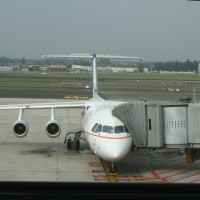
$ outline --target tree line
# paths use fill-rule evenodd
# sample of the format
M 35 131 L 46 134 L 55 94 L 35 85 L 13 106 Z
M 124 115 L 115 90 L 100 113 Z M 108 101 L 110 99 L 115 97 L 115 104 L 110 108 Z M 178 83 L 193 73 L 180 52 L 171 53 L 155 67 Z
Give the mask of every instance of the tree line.
M 195 60 L 193 61 L 189 61 L 191 60 L 187 59 L 186 62 L 181 62 L 177 61 L 173 62 L 158 62 L 154 63 L 154 65 L 153 70 L 158 71 L 160 70 L 165 71 L 182 71 L 186 72 L 191 71 L 191 72 L 195 71 L 197 73 L 199 65 L 199 62 Z
M 159 70 L 166 71 L 183 71 L 185 72 L 190 71 L 194 72 L 192 71 L 198 72 L 199 63 L 200 62 L 195 60 L 191 62 L 188 58 L 185 62 L 176 61 L 166 62 L 152 62 L 150 63 L 146 62 L 142 62 L 133 65 L 129 63 L 127 66 L 132 67 L 137 67 L 140 69 L 142 69 L 146 67 L 153 71 L 161 71 Z M 55 65 L 59 64 L 68 65 L 66 66 L 73 64 L 77 65 L 90 66 L 91 64 L 92 63 L 88 60 L 82 59 L 74 60 L 74 61 L 67 59 L 35 59 L 15 58 L 10 58 L 3 56 L 4 57 L 0 57 L 0 66 L 19 65 L 29 64 L 36 65 Z M 100 59 L 97 64 L 102 64 L 105 66 L 109 65 L 110 66 L 115 66 L 121 67 L 120 64 L 113 63 L 111 60 L 107 59 Z

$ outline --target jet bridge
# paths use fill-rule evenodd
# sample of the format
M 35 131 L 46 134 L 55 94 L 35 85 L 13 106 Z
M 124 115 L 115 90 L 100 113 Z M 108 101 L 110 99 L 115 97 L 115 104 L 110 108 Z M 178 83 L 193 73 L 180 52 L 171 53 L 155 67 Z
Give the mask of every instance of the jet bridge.
M 116 107 L 112 112 L 112 114 L 123 122 L 129 131 L 132 135 L 133 143 L 137 146 L 141 146 L 143 147 L 147 145 L 146 123 L 145 114 L 145 103 L 143 102 L 137 102 L 133 103 L 128 103 L 122 104 Z
M 134 145 L 138 148 L 142 147 L 145 148 L 154 148 L 152 149 L 161 148 L 181 148 L 185 149 L 186 159 L 189 162 L 193 162 L 198 159 L 200 159 L 200 103 L 166 102 L 157 102 L 139 101 L 132 103 L 125 103 L 118 106 L 113 109 L 112 114 L 123 122 L 129 131 L 131 133 Z

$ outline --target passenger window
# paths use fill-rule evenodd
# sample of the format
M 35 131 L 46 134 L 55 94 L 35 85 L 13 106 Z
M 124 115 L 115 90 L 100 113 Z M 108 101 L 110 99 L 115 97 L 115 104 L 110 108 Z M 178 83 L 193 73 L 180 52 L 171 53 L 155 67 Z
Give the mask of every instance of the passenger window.
M 96 128 L 98 125 L 98 123 L 97 123 L 93 126 L 92 131 L 93 132 L 95 132 Z
M 100 123 L 95 132 L 96 133 L 98 133 L 102 131 L 102 125 Z
M 113 127 L 112 126 L 108 126 L 104 125 L 103 128 L 103 132 L 111 133 L 115 132 L 113 130 Z
M 124 126 L 115 126 L 114 129 L 115 129 L 115 133 L 121 133 L 126 132 L 124 130 Z

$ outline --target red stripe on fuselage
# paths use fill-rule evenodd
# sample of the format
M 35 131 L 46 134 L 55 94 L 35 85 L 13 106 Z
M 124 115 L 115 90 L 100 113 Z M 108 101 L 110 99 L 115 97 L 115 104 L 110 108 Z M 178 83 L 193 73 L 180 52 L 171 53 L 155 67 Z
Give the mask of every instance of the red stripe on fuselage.
M 129 134 L 129 136 L 119 137 L 114 138 L 116 137 L 110 137 L 98 135 L 91 133 L 85 131 L 85 134 L 91 135 L 97 137 L 108 139 L 115 139 L 113 140 L 121 139 L 125 139 L 131 137 Z

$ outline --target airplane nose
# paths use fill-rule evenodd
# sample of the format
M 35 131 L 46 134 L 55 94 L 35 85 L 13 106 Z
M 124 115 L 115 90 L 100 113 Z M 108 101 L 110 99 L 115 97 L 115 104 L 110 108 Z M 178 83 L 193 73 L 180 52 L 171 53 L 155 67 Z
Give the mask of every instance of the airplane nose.
M 132 142 L 132 141 L 128 143 L 126 141 L 126 145 L 117 145 L 114 147 L 115 146 L 110 147 L 108 152 L 107 155 L 108 159 L 107 160 L 114 162 L 118 161 L 120 160 L 128 154 L 131 148 Z
M 109 156 L 109 159 L 113 161 L 117 161 L 117 160 L 121 159 L 121 156 L 122 158 L 124 153 L 120 151 L 116 152 L 110 152 L 108 156 Z

